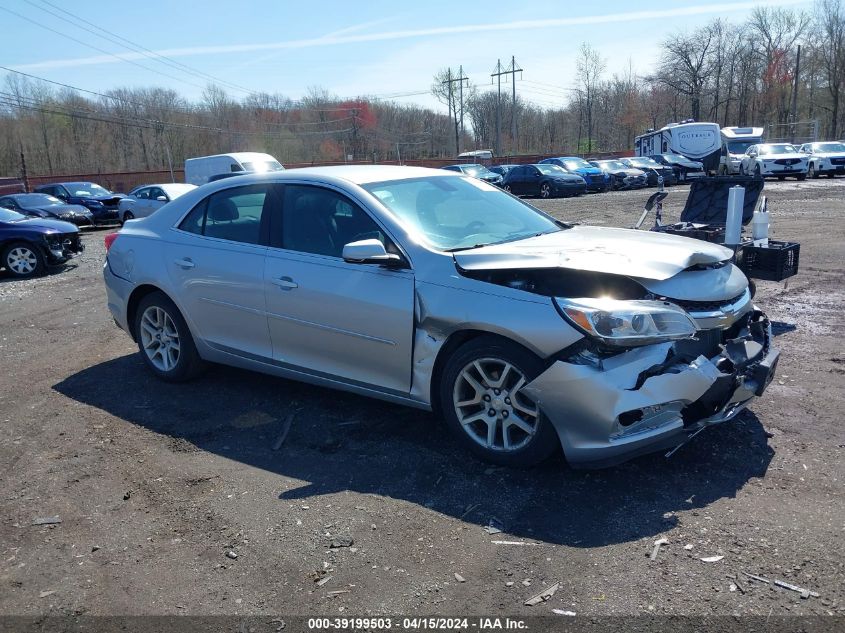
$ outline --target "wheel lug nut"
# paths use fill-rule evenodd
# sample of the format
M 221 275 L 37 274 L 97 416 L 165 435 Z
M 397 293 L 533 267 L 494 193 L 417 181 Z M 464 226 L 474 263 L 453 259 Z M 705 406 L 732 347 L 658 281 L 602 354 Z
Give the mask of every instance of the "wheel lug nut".
M 511 403 L 511 401 L 509 397 L 506 397 L 504 400 L 504 402 L 508 405 L 512 404 Z
M 502 416 L 505 418 L 507 418 L 509 414 L 510 413 L 506 410 L 502 412 Z
M 495 416 L 496 413 L 494 409 L 490 408 L 488 412 L 488 416 L 492 417 Z
M 498 396 L 501 392 L 500 389 L 494 389 L 494 394 Z
M 483 400 L 487 402 L 488 402 L 492 399 L 491 398 L 489 394 L 485 394 L 483 397 Z

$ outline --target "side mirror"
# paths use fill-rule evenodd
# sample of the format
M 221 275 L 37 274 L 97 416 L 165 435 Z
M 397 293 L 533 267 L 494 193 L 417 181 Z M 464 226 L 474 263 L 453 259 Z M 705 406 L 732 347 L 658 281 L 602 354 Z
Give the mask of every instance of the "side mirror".
M 158 196 L 156 199 L 156 201 L 163 202 L 168 202 L 168 201 L 167 197 L 162 195 L 163 196 Z
M 376 239 L 366 239 L 346 244 L 343 248 L 342 256 L 345 261 L 350 263 L 369 264 L 377 264 L 390 267 L 397 267 L 403 264 L 402 259 L 397 255 L 388 253 L 382 243 Z

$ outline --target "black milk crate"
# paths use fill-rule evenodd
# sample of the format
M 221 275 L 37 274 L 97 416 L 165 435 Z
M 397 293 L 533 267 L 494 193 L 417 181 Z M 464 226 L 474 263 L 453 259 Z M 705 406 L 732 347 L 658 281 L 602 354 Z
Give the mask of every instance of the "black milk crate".
M 688 227 L 683 226 L 683 222 L 676 225 L 672 225 L 661 227 L 659 231 L 667 233 L 720 244 L 724 243 L 725 231 L 724 226 L 701 226 L 696 227 L 692 226 Z
M 750 244 L 743 246 L 738 257 L 739 265 L 748 278 L 772 281 L 782 281 L 797 274 L 799 263 L 800 243 L 784 242 L 769 239 L 768 246 L 754 246 Z

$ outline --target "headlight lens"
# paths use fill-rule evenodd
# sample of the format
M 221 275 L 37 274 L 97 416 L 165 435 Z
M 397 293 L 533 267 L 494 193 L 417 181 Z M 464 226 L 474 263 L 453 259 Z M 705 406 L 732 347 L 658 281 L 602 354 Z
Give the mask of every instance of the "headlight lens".
M 555 298 L 556 304 L 564 316 L 580 330 L 608 345 L 617 346 L 637 346 L 692 337 L 698 329 L 694 321 L 682 308 L 666 302 L 641 300 L 637 301 L 586 298 L 574 299 Z

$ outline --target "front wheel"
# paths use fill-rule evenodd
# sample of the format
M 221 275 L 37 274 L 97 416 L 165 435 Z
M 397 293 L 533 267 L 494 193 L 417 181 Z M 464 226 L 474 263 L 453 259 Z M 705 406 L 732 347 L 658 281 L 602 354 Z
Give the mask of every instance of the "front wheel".
M 142 358 L 157 377 L 168 382 L 179 382 L 191 379 L 201 371 L 204 364 L 197 351 L 187 324 L 176 306 L 163 292 L 153 292 L 142 299 L 135 315 L 134 332 Z
M 540 198 L 547 198 L 551 197 L 551 188 L 549 183 L 542 183 L 540 190 Z
M 36 276 L 42 273 L 46 266 L 43 253 L 36 247 L 30 244 L 23 242 L 17 242 L 11 244 L 4 249 L 2 256 L 2 263 L 10 275 L 19 278 L 27 278 Z
M 127 221 L 135 218 L 134 214 L 130 211 L 126 211 L 123 215 L 123 224 Z
M 820 175 L 814 164 L 810 163 L 808 170 L 808 174 L 807 174 L 810 178 L 817 179 L 821 176 Z
M 806 178 L 806 174 L 800 174 L 796 176 L 796 179 L 799 181 L 804 181 Z
M 504 190 L 509 193 L 512 193 L 511 186 L 509 185 L 504 185 Z
M 461 346 L 447 362 L 441 377 L 439 388 L 440 401 L 447 424 L 465 447 L 486 461 L 508 466 L 525 467 L 534 465 L 550 457 L 560 446 L 556 433 L 535 402 L 524 391 L 524 387 L 543 371 L 543 362 L 527 350 L 512 342 L 492 336 L 482 336 Z

